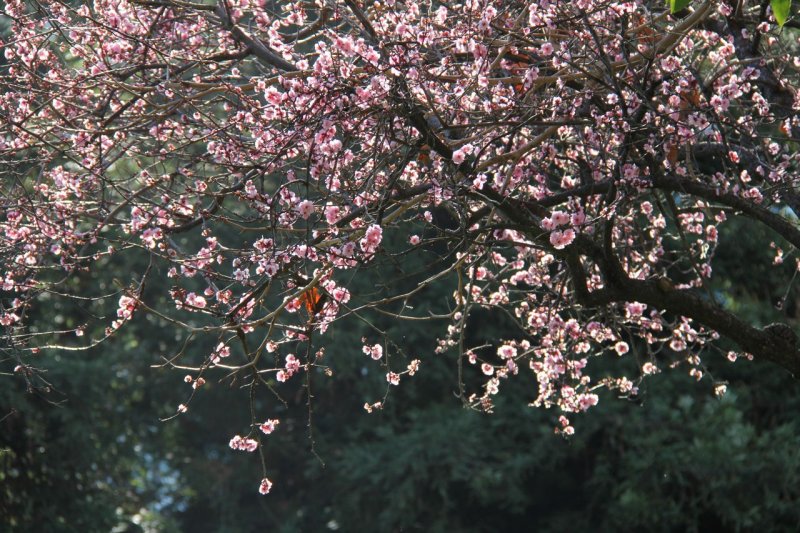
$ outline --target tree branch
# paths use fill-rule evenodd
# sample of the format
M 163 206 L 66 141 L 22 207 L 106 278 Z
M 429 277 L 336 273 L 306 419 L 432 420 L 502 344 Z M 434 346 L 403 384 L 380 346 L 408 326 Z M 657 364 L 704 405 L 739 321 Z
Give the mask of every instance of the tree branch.
M 230 17 L 226 3 L 223 1 L 218 3 L 214 11 L 220 19 L 224 28 L 231 32 L 231 33 L 236 40 L 244 45 L 258 58 L 265 63 L 278 69 L 285 72 L 294 72 L 300 70 L 291 63 L 287 61 L 266 45 L 259 39 L 251 36 L 235 24 Z

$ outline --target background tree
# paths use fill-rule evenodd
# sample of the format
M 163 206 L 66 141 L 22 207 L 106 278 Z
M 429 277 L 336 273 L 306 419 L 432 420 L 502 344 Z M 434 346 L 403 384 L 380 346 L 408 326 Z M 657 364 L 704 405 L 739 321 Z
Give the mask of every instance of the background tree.
M 774 362 L 796 375 L 800 364 L 796 335 L 786 317 L 793 272 L 785 278 L 780 315 L 770 325 L 735 308 L 734 277 L 712 276 L 712 261 L 727 224 L 765 231 L 780 266 L 800 243 L 796 221 L 797 47 L 791 21 L 776 9 L 784 28 L 773 23 L 768 3 L 678 2 L 671 13 L 659 2 L 401 4 L 221 2 L 204 4 L 169 1 L 96 2 L 91 6 L 52 1 L 6 3 L 13 30 L 4 45 L 1 110 L 6 131 L 0 147 L 5 169 L 2 233 L 4 311 L 8 360 L 29 389 L 49 388 L 36 360 L 44 349 L 76 350 L 97 346 L 142 312 L 181 331 L 171 346 L 158 347 L 164 365 L 186 373 L 186 394 L 177 414 L 186 412 L 212 375 L 246 389 L 249 411 L 230 447 L 253 451 L 275 427 L 274 414 L 299 392 L 313 421 L 315 387 L 340 370 L 327 353 L 332 343 L 348 342 L 352 354 L 374 364 L 388 383 L 364 403 L 369 412 L 385 407 L 388 391 L 429 364 L 367 310 L 401 321 L 442 321 L 437 353 L 454 353 L 455 392 L 465 405 L 491 411 L 496 393 L 516 376 L 528 376 L 528 403 L 571 414 L 596 405 L 600 387 L 636 396 L 646 375 L 684 365 L 697 380 L 716 372 L 705 360 L 747 356 Z M 81 322 L 61 327 L 40 306 L 55 300 L 75 300 L 82 308 Z M 387 272 L 396 264 L 402 273 L 356 293 L 352 280 L 370 271 Z M 77 276 L 122 266 L 108 283 L 75 283 Z M 336 331 L 352 319 L 367 326 L 360 339 Z M 502 342 L 479 331 L 488 318 L 501 327 Z M 443 310 L 429 301 L 432 290 L 451 293 Z M 569 417 L 560 417 L 559 432 L 574 432 Z M 714 389 L 722 395 L 726 383 L 714 377 Z M 713 343 L 724 336 L 736 347 Z

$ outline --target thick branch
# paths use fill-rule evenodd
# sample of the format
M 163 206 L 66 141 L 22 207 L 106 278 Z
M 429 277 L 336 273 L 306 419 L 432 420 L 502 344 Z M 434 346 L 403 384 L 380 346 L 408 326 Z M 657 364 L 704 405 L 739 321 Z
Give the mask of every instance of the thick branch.
M 775 324 L 759 329 L 742 320 L 731 312 L 689 290 L 665 289 L 655 280 L 644 281 L 627 279 L 621 285 L 608 287 L 600 290 L 588 293 L 584 290 L 576 291 L 579 296 L 583 296 L 583 304 L 592 307 L 627 301 L 637 301 L 674 314 L 687 317 L 717 332 L 735 342 L 743 350 L 762 360 L 770 361 L 781 366 L 791 372 L 793 376 L 800 378 L 800 353 L 797 335 L 785 324 Z
M 712 187 L 698 181 L 673 177 L 660 176 L 652 179 L 652 188 L 691 195 L 732 208 L 745 214 L 749 217 L 762 223 L 773 230 L 800 250 L 800 231 L 794 223 L 767 208 L 759 206 L 751 200 L 744 199 L 734 194 L 721 192 L 718 188 Z M 570 198 L 584 198 L 606 193 L 613 185 L 613 179 L 601 182 L 593 183 L 550 196 L 536 202 L 528 200 L 523 203 L 530 209 L 534 207 L 539 210 L 543 207 L 554 207 L 562 204 Z
M 695 181 L 683 180 L 671 177 L 658 177 L 653 179 L 653 185 L 658 189 L 691 194 L 710 201 L 715 201 L 740 211 L 752 218 L 761 222 L 775 231 L 794 246 L 800 248 L 800 232 L 794 224 L 777 214 L 767 209 L 754 204 L 752 200 L 746 200 L 732 194 L 719 192 L 716 189 Z
M 571 245 L 562 251 L 552 251 L 565 260 L 572 276 L 576 296 L 580 304 L 589 307 L 598 307 L 616 303 L 637 301 L 679 316 L 684 316 L 732 340 L 743 350 L 762 360 L 770 361 L 783 367 L 800 379 L 800 344 L 797 336 L 790 327 L 784 324 L 773 324 L 762 329 L 752 326 L 716 303 L 690 290 L 680 290 L 672 288 L 670 283 L 663 284 L 656 280 L 636 280 L 629 278 L 620 267 L 616 257 L 608 257 L 614 250 L 603 249 L 587 236 L 579 234 Z M 581 254 L 590 257 L 599 265 L 607 284 L 605 288 L 589 292 L 585 274 L 580 258 Z M 529 215 L 514 201 L 495 199 L 499 208 L 515 222 L 525 225 Z M 691 182 L 685 183 L 664 178 L 663 189 L 673 185 L 675 190 L 684 191 L 683 185 L 702 185 Z M 763 210 L 758 216 L 766 219 L 765 224 L 778 224 L 778 220 L 771 220 L 769 211 Z M 528 219 L 527 224 L 532 228 L 538 227 Z M 725 198 L 730 201 L 740 201 L 737 197 Z M 774 215 L 780 221 L 787 221 Z M 793 227 L 792 234 L 797 234 Z
M 267 64 L 285 72 L 293 72 L 298 70 L 292 63 L 288 62 L 267 46 L 259 39 L 251 36 L 233 22 L 230 17 L 226 6 L 223 2 L 219 2 L 216 7 L 215 12 L 220 19 L 224 28 L 230 31 L 234 38 L 239 42 L 245 45 L 254 55 Z

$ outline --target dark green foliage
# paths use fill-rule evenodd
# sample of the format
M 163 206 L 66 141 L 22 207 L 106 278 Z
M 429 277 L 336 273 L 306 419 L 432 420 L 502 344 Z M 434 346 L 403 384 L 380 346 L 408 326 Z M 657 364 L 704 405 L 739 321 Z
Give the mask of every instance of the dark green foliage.
M 329 468 L 336 472 L 332 515 L 345 531 L 366 530 L 383 531 L 558 531 L 566 527 L 578 531 L 646 530 L 650 531 L 747 530 L 759 525 L 773 531 L 793 531 L 800 523 L 798 428 L 789 406 L 773 409 L 767 417 L 758 412 L 758 395 L 751 395 L 741 379 L 731 379 L 734 391 L 720 400 L 685 376 L 676 374 L 656 379 L 647 387 L 642 405 L 606 397 L 601 410 L 578 420 L 578 434 L 568 442 L 552 433 L 553 415 L 524 408 L 518 390 L 504 397 L 493 416 L 454 410 L 452 406 L 438 405 L 406 414 L 401 421 L 376 420 L 374 428 L 352 432 L 351 445 Z M 792 380 L 769 372 L 764 382 L 791 390 Z
M 170 391 L 165 382 L 149 368 L 148 349 L 129 338 L 128 348 L 114 352 L 101 350 L 90 353 L 42 354 L 39 363 L 49 370 L 44 374 L 53 387 L 51 391 L 28 392 L 22 379 L 9 379 L 0 392 L 0 510 L 8 531 L 106 531 L 125 524 L 133 528 L 131 520 L 134 515 L 146 516 L 147 510 L 156 511 L 165 504 L 175 504 L 183 499 L 184 490 L 178 482 L 178 471 L 162 453 L 169 445 L 172 428 L 161 425 L 158 420 Z M 159 520 L 165 528 L 170 521 Z

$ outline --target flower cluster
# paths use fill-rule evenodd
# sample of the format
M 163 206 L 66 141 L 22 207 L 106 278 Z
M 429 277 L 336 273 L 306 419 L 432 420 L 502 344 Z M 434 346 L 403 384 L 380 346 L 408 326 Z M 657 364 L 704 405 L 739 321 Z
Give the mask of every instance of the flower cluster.
M 254 439 L 243 437 L 236 435 L 230 440 L 229 445 L 231 449 L 250 452 L 254 452 L 258 447 L 258 442 Z

